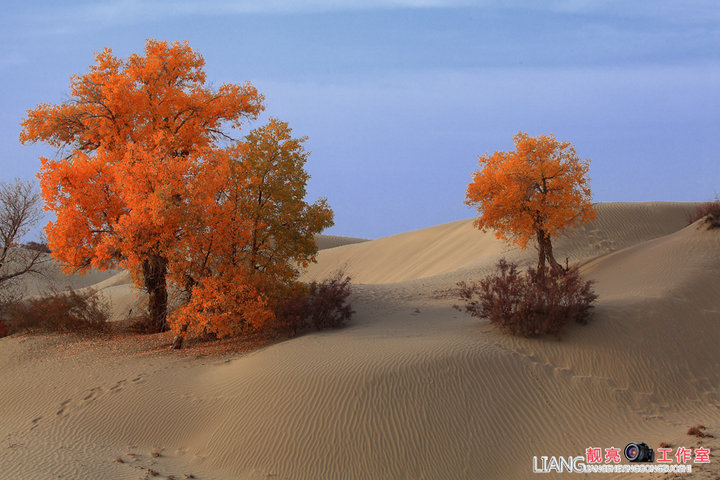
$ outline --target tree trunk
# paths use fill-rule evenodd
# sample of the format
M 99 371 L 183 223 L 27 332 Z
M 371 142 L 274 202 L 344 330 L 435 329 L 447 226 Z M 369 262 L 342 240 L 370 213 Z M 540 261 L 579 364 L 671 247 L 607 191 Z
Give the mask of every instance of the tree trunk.
M 183 344 L 184 339 L 184 335 L 183 335 L 187 329 L 187 325 L 183 325 L 183 334 L 181 334 L 175 335 L 171 344 L 171 349 L 181 349 Z
M 541 229 L 537 231 L 537 238 L 539 258 L 538 261 L 538 271 L 543 272 L 547 260 L 547 262 L 552 270 L 556 272 L 564 272 L 564 270 L 560 264 L 556 260 L 554 256 L 550 235 Z
M 143 262 L 143 271 L 145 286 L 149 296 L 149 303 L 148 308 L 151 321 L 153 328 L 156 332 L 161 332 L 166 329 L 167 307 L 167 287 L 166 283 L 167 267 L 167 259 L 157 255 L 153 255 L 148 259 Z
M 181 328 L 181 332 L 175 335 L 171 344 L 171 349 L 180 349 L 182 348 L 185 336 L 188 329 L 188 323 L 184 323 Z
M 538 230 L 536 239 L 537 243 L 538 255 L 538 263 L 537 268 L 538 272 L 543 272 L 545 266 L 546 260 L 545 247 L 544 234 L 542 230 Z
M 189 325 L 186 321 L 181 327 L 180 333 L 175 335 L 171 344 L 171 349 L 181 349 L 183 345 L 184 339 L 188 329 Z M 192 297 L 192 290 L 198 283 L 194 278 L 187 274 L 185 274 L 184 302 L 186 303 L 190 301 Z

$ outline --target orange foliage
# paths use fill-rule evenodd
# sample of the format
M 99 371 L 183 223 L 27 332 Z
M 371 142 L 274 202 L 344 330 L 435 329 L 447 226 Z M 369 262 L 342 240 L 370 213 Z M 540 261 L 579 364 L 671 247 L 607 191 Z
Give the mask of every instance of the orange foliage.
M 558 141 L 552 134 L 529 137 L 526 133 L 520 132 L 514 136 L 515 151 L 486 154 L 479 157 L 480 170 L 474 172 L 472 181 L 468 186 L 465 204 L 477 207 L 480 216 L 475 221 L 476 227 L 484 231 L 495 229 L 498 237 L 524 248 L 532 238 L 537 241 L 539 253 L 539 267 L 544 266 L 546 258 L 554 269 L 560 267 L 553 257 L 551 239 L 568 227 L 575 228 L 595 218 L 595 210 L 591 202 L 591 194 L 587 176 L 590 160 L 579 160 L 572 143 Z
M 313 236 L 332 224 L 332 212 L 323 198 L 311 205 L 304 201 L 306 183 L 304 138 L 294 139 L 287 124 L 271 118 L 268 124 L 252 131 L 244 140 L 227 146 L 220 143 L 231 138 L 222 129 L 239 127 L 244 119 L 255 118 L 262 109 L 262 96 L 250 85 L 223 84 L 216 91 L 205 87 L 204 60 L 186 44 L 148 40 L 144 56 L 132 55 L 126 60 L 117 59 L 108 48 L 99 54 L 89 73 L 71 78 L 72 101 L 61 105 L 40 105 L 24 119 L 21 142 L 42 141 L 71 153 L 60 160 L 41 159 L 40 181 L 46 205 L 58 218 L 47 226 L 48 241 L 54 255 L 71 269 L 123 267 L 131 271 L 136 282 L 149 291 L 150 317 L 158 330 L 165 326 L 167 307 L 167 280 L 189 294 L 188 302 L 170 316 L 169 323 L 176 332 L 212 332 L 222 337 L 260 328 L 273 320 L 273 307 L 282 293 L 289 291 L 299 275 L 299 268 L 313 261 L 318 250 Z
M 267 297 L 261 293 L 238 271 L 235 275 L 209 276 L 202 278 L 192 290 L 192 296 L 190 301 L 172 314 L 169 325 L 176 334 L 181 335 L 188 333 L 215 333 L 219 338 L 241 334 L 265 327 L 274 319 Z
M 314 235 L 333 225 L 333 214 L 324 198 L 310 205 L 304 201 L 309 175 L 304 169 L 308 154 L 302 145 L 306 138 L 293 139 L 288 124 L 271 118 L 268 124 L 250 132 L 231 154 L 232 207 L 243 214 L 243 220 L 249 224 L 251 234 L 247 250 L 241 252 L 252 276 L 257 272 L 285 283 L 294 279 L 299 275 L 298 267 L 304 267 L 316 258 L 317 248 Z
M 244 140 L 218 153 L 211 161 L 218 162 L 217 177 L 204 179 L 203 183 L 214 183 L 214 201 L 206 203 L 186 218 L 187 226 L 176 256 L 172 261 L 172 277 L 191 294 L 191 302 L 169 318 L 172 328 L 179 333 L 207 331 L 225 336 L 264 326 L 274 318 L 272 311 L 278 299 L 290 292 L 299 274 L 299 268 L 314 260 L 317 250 L 315 234 L 332 225 L 332 212 L 323 198 L 311 205 L 305 202 L 305 187 L 309 177 L 304 167 L 308 154 L 303 147 L 304 138 L 294 139 L 287 123 L 271 118 L 269 123 L 250 132 Z
M 102 269 L 120 266 L 130 269 L 135 279 L 150 292 L 151 315 L 161 329 L 164 324 L 167 296 L 165 278 L 173 260 L 184 254 L 177 252 L 187 229 L 186 219 L 201 215 L 205 205 L 213 203 L 218 185 L 217 176 L 224 166 L 219 143 L 228 138 L 225 127 L 238 128 L 245 119 L 254 118 L 263 110 L 262 97 L 252 85 L 223 84 L 216 90 L 205 87 L 204 58 L 184 43 L 147 40 L 144 57 L 133 53 L 125 60 L 116 58 L 108 48 L 96 55 L 96 62 L 85 75 L 74 75 L 71 80 L 71 101 L 58 105 L 42 104 L 27 112 L 20 138 L 22 142 L 43 142 L 70 153 L 59 161 L 43 158 L 39 176 L 46 208 L 55 212 L 56 220 L 48 224 L 46 231 L 52 254 L 72 270 L 93 267 Z

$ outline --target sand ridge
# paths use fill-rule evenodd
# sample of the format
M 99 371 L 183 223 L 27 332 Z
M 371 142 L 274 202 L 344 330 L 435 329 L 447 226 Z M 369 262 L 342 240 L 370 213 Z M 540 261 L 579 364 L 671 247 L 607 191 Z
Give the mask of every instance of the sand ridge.
M 488 270 L 501 255 L 524 265 L 535 261 L 536 253 L 531 247 L 523 251 L 508 246 L 491 232 L 482 233 L 473 226 L 473 218 L 448 223 L 416 231 L 403 233 L 362 243 L 344 246 L 320 252 L 317 263 L 307 268 L 306 279 L 321 279 L 339 268 L 344 268 L 356 283 L 382 284 L 409 281 L 465 270 Z M 647 240 L 672 233 L 684 227 L 694 204 L 675 202 L 640 202 L 636 203 L 597 203 L 597 219 L 556 239 L 553 245 L 559 260 L 567 259 L 572 263 L 596 257 Z

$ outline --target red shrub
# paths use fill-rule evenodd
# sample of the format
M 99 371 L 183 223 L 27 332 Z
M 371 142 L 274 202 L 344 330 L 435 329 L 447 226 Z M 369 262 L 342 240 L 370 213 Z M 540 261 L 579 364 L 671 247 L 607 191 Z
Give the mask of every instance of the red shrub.
M 142 314 L 130 317 L 124 322 L 124 326 L 128 331 L 139 334 L 153 334 L 157 333 L 157 327 L 148 313 L 144 313 Z
M 301 285 L 279 301 L 275 308 L 275 320 L 274 324 L 276 333 L 287 336 L 294 336 L 309 328 L 323 329 L 328 328 L 337 328 L 350 318 L 354 312 L 347 300 L 351 293 L 351 278 L 345 275 L 343 271 L 338 271 L 331 277 L 321 282 L 313 282 L 307 286 Z
M 344 272 L 338 271 L 331 277 L 319 283 L 315 282 L 311 283 L 309 287 L 309 319 L 311 326 L 319 330 L 326 328 L 336 328 L 340 326 L 351 317 L 354 312 L 347 301 L 351 293 L 350 283 L 352 278 L 344 275 Z
M 693 212 L 688 215 L 688 225 L 689 225 L 700 219 L 705 218 L 711 227 L 720 227 L 720 198 L 716 197 L 714 201 L 705 202 L 697 206 Z
M 702 431 L 706 429 L 706 428 L 703 424 L 698 424 L 698 425 L 690 427 L 687 432 L 687 435 L 694 436 L 701 438 L 713 438 L 715 437 L 711 434 Z
M 110 314 L 107 307 L 91 289 L 81 293 L 70 289 L 65 292 L 55 292 L 46 296 L 25 301 L 17 301 L 5 306 L 3 310 L 4 322 L 9 332 L 31 331 L 77 332 L 88 331 L 100 332 L 107 329 L 107 320 Z
M 517 266 L 502 259 L 497 263 L 497 272 L 478 282 L 459 282 L 460 298 L 466 302 L 464 310 L 472 316 L 489 319 L 491 323 L 512 334 L 527 337 L 534 337 L 544 334 L 559 335 L 567 322 L 571 320 L 583 324 L 587 323 L 592 305 L 597 298 L 592 289 L 592 282 L 582 280 L 577 269 L 573 268 L 566 272 L 555 272 L 548 268 L 541 270 L 531 268 L 524 274 L 519 272 Z
M 274 325 L 276 333 L 283 336 L 294 337 L 307 328 L 307 319 L 309 315 L 309 293 L 307 288 L 301 284 L 294 290 L 281 299 L 277 304 L 275 308 L 275 320 Z

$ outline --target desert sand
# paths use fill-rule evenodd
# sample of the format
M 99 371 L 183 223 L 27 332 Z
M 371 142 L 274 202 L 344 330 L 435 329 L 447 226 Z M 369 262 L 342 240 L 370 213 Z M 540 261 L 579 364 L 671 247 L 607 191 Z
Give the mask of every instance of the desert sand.
M 456 281 L 482 278 L 502 255 L 525 266 L 534 263 L 535 252 L 510 247 L 464 220 L 365 242 L 331 236 L 304 279 L 322 279 L 341 266 L 353 279 L 355 316 L 346 328 L 309 334 L 244 353 L 204 355 L 168 351 L 169 337 L 158 349 L 142 336 L 118 340 L 86 339 L 69 335 L 17 335 L 0 339 L 0 478 L 20 479 L 217 479 L 532 479 L 533 456 L 578 456 L 589 447 L 624 447 L 629 441 L 643 441 L 656 449 L 661 442 L 694 448 L 700 445 L 711 448 L 711 462 L 677 478 L 718 478 L 720 471 L 720 230 L 685 224 L 693 203 L 600 203 L 597 220 L 555 241 L 556 258 L 581 264 L 581 274 L 594 281 L 599 298 L 589 325 L 571 325 L 561 338 L 526 339 L 510 337 L 452 308 Z M 117 320 L 143 305 L 126 272 L 94 272 L 88 277 L 55 275 L 55 286 L 95 287 L 111 302 Z M 699 439 L 685 434 L 689 426 L 703 423 L 716 438 Z M 601 478 L 674 478 L 661 475 L 605 475 Z M 576 478 L 568 473 L 541 478 Z M 40 291 L 40 285 L 29 285 L 28 293 Z

